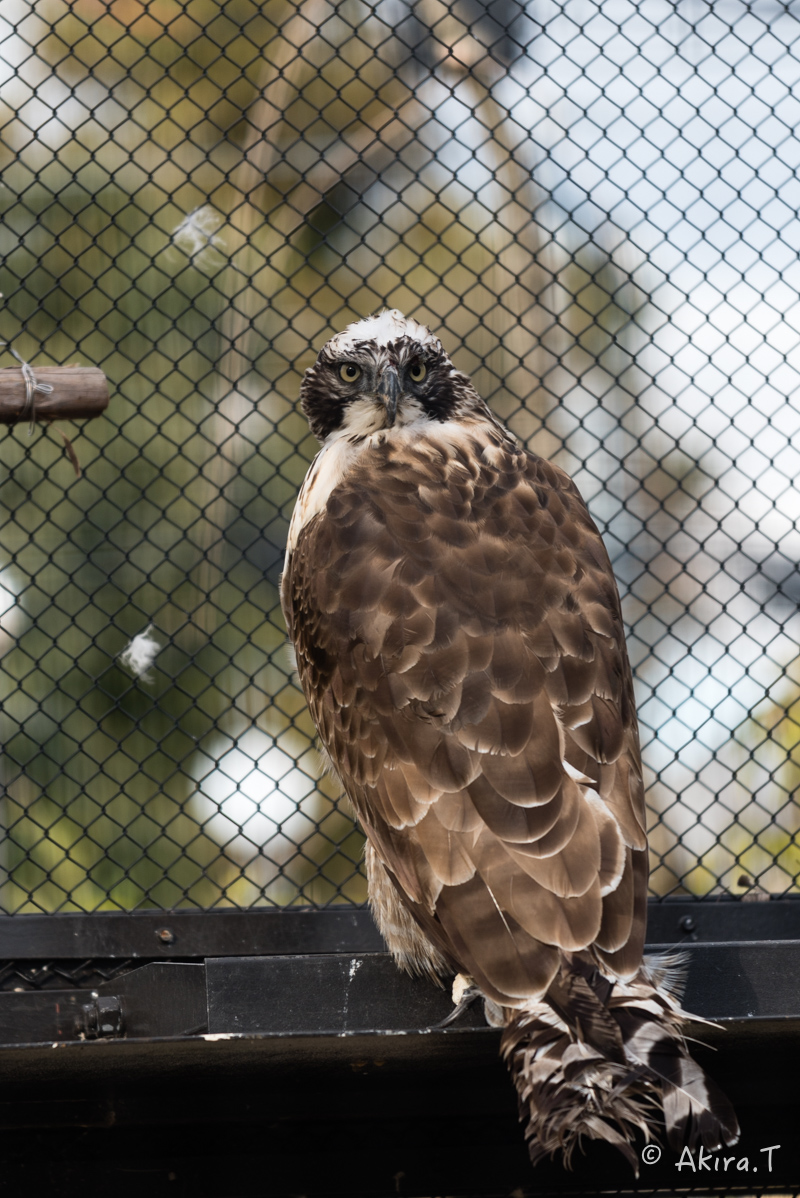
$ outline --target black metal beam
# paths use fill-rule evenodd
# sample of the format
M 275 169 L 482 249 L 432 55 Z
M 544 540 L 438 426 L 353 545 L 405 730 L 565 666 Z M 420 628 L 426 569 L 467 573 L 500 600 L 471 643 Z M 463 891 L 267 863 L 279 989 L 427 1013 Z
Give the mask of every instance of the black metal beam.
M 135 958 L 154 959 L 202 959 L 208 956 L 380 951 L 384 945 L 367 909 L 344 906 L 325 909 L 256 909 L 245 911 L 192 911 L 0 916 L 0 960 L 95 959 Z
M 389 954 L 383 953 L 210 958 L 204 963 L 154 962 L 117 977 L 92 990 L 50 990 L 0 993 L 0 1045 L 38 1043 L 67 1044 L 88 1039 L 146 1039 L 207 1033 L 213 1035 L 321 1036 L 431 1034 L 453 1011 L 448 990 L 398 972 Z M 699 1016 L 713 1021 L 784 1019 L 800 1019 L 800 941 L 758 941 L 722 944 L 698 944 L 687 947 L 686 1008 Z M 458 1018 L 459 1029 L 485 1029 L 478 1002 Z
M 398 972 L 389 954 L 208 959 L 206 967 L 210 1033 L 328 1034 L 341 1035 L 357 1032 L 385 1033 L 433 1028 L 453 1011 L 449 992 Z M 800 1018 L 800 940 L 687 946 L 686 1009 L 709 1020 Z M 483 1026 L 479 1003 L 458 1019 L 462 1026 Z
M 293 957 L 213 958 L 206 962 L 209 1033 L 328 1034 L 335 1036 L 360 1032 L 372 1034 L 415 1033 L 433 1028 L 452 1013 L 453 1007 L 449 990 L 399 972 L 387 953 Z M 478 1004 L 474 1004 L 459 1020 L 459 1027 L 487 1027 Z
M 383 945 L 367 909 L 342 906 L 323 909 L 253 909 L 246 911 L 192 911 L 0 916 L 0 960 L 111 959 L 203 959 L 207 957 L 380 951 Z M 650 901 L 647 940 L 655 945 L 721 941 L 800 939 L 800 897 L 755 901 L 725 898 Z

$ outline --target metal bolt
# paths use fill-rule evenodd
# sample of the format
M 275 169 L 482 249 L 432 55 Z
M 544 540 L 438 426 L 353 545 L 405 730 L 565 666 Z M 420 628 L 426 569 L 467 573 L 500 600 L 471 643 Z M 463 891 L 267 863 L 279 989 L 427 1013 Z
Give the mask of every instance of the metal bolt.
M 124 1027 L 122 1011 L 119 998 L 115 996 L 98 998 L 97 1007 L 97 1031 L 99 1036 L 111 1037 L 121 1035 Z
M 175 942 L 176 937 L 173 931 L 167 928 L 161 928 L 156 930 L 156 935 L 162 944 L 169 945 Z
M 124 1031 L 124 1021 L 120 998 L 116 996 L 97 997 L 97 991 L 92 991 L 93 1001 L 82 1005 L 77 1015 L 76 1028 L 80 1039 L 114 1038 L 122 1036 Z
M 680 921 L 679 927 L 685 932 L 690 933 L 694 931 L 696 927 L 696 922 L 693 916 L 685 915 Z

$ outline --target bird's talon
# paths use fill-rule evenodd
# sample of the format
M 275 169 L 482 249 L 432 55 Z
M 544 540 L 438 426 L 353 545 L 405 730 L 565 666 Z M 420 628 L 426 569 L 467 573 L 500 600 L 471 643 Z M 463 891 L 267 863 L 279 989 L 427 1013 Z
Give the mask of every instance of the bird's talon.
M 461 1008 L 466 993 L 473 984 L 473 980 L 468 976 L 459 972 L 455 977 L 452 984 L 452 1000 L 454 1007 Z

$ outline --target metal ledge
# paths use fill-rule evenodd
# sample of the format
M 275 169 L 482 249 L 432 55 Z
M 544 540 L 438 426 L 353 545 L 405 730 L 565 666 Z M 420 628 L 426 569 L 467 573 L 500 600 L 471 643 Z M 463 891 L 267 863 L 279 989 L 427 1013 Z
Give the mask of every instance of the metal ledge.
M 0 993 L 0 1045 L 45 1043 L 61 1045 L 86 1040 L 129 1040 L 168 1036 L 260 1034 L 271 1035 L 307 1035 L 392 1034 L 433 1030 L 452 1010 L 448 991 L 398 972 L 389 954 L 370 953 L 213 957 L 201 962 L 150 962 L 106 982 L 91 991 L 53 989 Z M 800 1019 L 800 940 L 687 944 L 686 1008 L 701 1017 L 718 1022 L 733 1020 Z M 476 1004 L 458 1020 L 461 1027 L 483 1027 L 480 1005 Z
M 0 916 L 0 960 L 97 959 L 135 958 L 184 959 L 226 956 L 379 951 L 384 947 L 367 909 L 342 906 L 323 909 L 272 909 L 153 912 Z M 648 937 L 652 943 L 669 944 L 735 940 L 800 939 L 800 897 L 761 901 L 727 898 L 663 900 L 649 902 Z
M 0 960 L 174 958 L 205 958 L 209 956 L 380 951 L 384 946 L 367 908 L 342 907 L 324 909 L 274 909 L 189 911 L 0 916 Z

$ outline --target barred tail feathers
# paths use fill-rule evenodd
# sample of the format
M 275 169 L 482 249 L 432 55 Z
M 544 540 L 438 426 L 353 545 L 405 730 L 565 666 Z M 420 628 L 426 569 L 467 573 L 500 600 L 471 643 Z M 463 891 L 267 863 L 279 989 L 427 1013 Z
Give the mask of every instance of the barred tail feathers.
M 532 1162 L 561 1151 L 566 1167 L 585 1138 L 608 1141 L 626 1157 L 638 1177 L 638 1158 L 631 1145 L 637 1129 L 649 1140 L 660 1130 L 659 1109 L 663 1110 L 667 1142 L 674 1151 L 700 1144 L 710 1151 L 735 1143 L 740 1130 L 730 1101 L 689 1055 L 683 1030 L 690 1017 L 680 1009 L 677 998 L 680 962 L 676 959 L 650 958 L 631 982 L 609 982 L 592 964 L 575 957 L 565 962 L 545 997 L 524 1010 L 509 1010 L 501 1047 L 515 1084 Z

